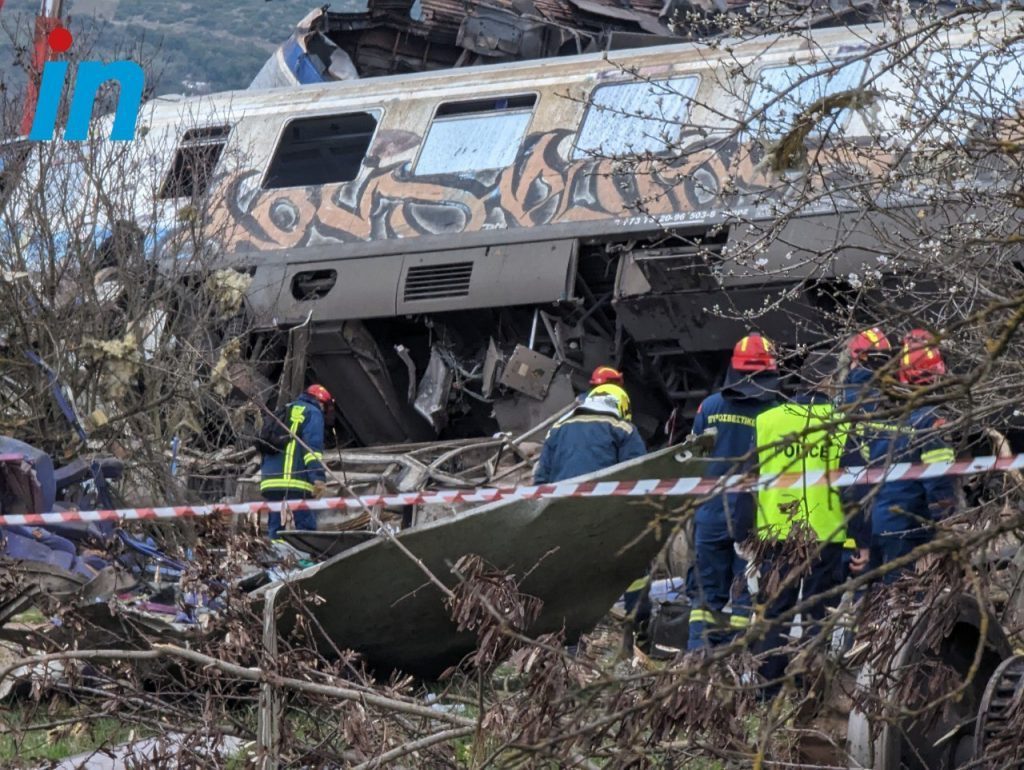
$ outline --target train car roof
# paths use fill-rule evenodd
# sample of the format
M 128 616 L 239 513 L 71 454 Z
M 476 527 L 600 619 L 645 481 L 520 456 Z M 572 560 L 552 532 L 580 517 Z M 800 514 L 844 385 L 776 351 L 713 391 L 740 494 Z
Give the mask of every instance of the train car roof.
M 424 95 L 428 91 L 444 91 L 454 96 L 512 84 L 523 91 L 557 80 L 595 74 L 596 63 L 607 62 L 609 68 L 648 62 L 651 66 L 685 64 L 689 61 L 718 59 L 724 56 L 741 59 L 771 49 L 781 52 L 796 49 L 806 49 L 810 42 L 824 50 L 844 45 L 854 48 L 867 48 L 880 42 L 879 34 L 890 25 L 876 22 L 857 26 L 828 27 L 789 34 L 765 34 L 747 38 L 723 38 L 712 41 L 686 41 L 656 46 L 544 59 L 535 59 L 454 69 L 446 69 L 262 90 L 236 90 L 186 98 L 158 97 L 147 103 L 146 119 L 159 123 L 179 120 L 191 109 L 214 114 L 221 110 L 253 112 L 275 112 L 286 106 L 308 106 L 322 100 L 334 101 L 348 97 L 364 103 L 373 100 L 385 101 Z M 1013 18 L 1024 19 L 1024 13 L 1009 11 L 986 14 L 993 23 Z
M 735 56 L 740 48 L 756 52 L 770 48 L 783 50 L 806 46 L 809 36 L 823 48 L 849 43 L 865 46 L 872 44 L 871 32 L 884 26 L 878 23 L 856 27 L 815 29 L 798 35 L 761 35 L 749 38 L 725 38 L 710 42 L 684 41 L 663 45 L 544 59 L 536 59 L 453 69 L 446 69 L 272 89 L 227 91 L 187 98 L 157 97 L 146 104 L 154 121 L 175 119 L 192 106 L 215 112 L 219 109 L 274 109 L 284 105 L 308 105 L 324 99 L 378 97 L 381 101 L 423 94 L 425 90 L 444 90 L 455 94 L 462 88 L 471 90 L 514 83 L 523 90 L 548 81 L 593 74 L 597 63 L 606 61 L 609 68 L 646 59 L 653 65 L 672 63 L 684 64 L 693 59 L 717 59 L 723 56 Z M 683 55 L 678 61 L 664 62 L 673 55 Z

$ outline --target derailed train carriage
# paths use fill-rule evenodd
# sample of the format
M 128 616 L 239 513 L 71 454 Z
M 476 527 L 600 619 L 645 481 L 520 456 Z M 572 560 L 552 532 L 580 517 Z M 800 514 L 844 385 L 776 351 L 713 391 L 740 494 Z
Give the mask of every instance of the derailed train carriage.
M 658 28 L 626 39 L 647 47 L 446 69 L 460 61 L 393 35 L 394 62 L 431 71 L 387 75 L 380 52 L 383 25 L 325 16 L 265 67 L 255 84 L 274 83 L 275 60 L 299 86 L 231 92 L 189 99 L 154 99 L 142 111 L 139 146 L 148 158 L 132 181 L 140 210 L 136 225 L 166 243 L 203 201 L 227 265 L 250 277 L 245 316 L 257 385 L 278 384 L 287 398 L 308 370 L 338 396 L 340 428 L 362 445 L 523 428 L 567 403 L 595 364 L 611 362 L 624 368 L 638 425 L 650 437 L 674 409 L 685 417 L 721 377 L 732 341 L 754 326 L 787 347 L 815 342 L 827 330 L 822 321 L 867 270 L 913 249 L 960 220 L 921 191 L 930 185 L 926 166 L 914 165 L 930 140 L 915 129 L 944 102 L 928 86 L 936 70 L 966 61 L 985 63 L 953 88 L 979 121 L 999 121 L 993 89 L 1012 90 L 1022 70 L 1014 48 L 1004 45 L 1021 23 L 1016 13 L 991 15 L 984 26 L 920 26 L 909 52 L 885 45 L 883 24 L 710 42 L 671 42 Z M 565 54 L 567 46 L 542 37 L 534 51 L 499 51 L 505 59 Z M 1000 183 L 998 169 L 969 171 L 971 185 L 992 188 Z M 480 34 L 459 33 L 461 44 L 505 38 Z M 1010 231 L 1020 224 L 1006 217 L 987 226 Z

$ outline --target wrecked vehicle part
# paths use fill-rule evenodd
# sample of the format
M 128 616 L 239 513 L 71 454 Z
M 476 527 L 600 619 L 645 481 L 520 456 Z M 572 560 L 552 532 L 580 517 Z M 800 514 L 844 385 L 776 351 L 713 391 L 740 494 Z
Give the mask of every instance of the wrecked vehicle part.
M 851 767 L 879 770 L 947 770 L 974 765 L 975 731 L 985 699 L 986 687 L 1001 663 L 1013 653 L 1011 642 L 995 617 L 981 618 L 987 611 L 968 595 L 947 595 L 944 609 L 926 608 L 917 613 L 898 652 L 884 670 L 875 670 L 869 663 L 862 667 L 857 678 L 857 687 L 868 708 L 855 707 L 849 714 L 847 739 Z M 924 709 L 920 715 L 900 721 L 898 709 Z M 962 685 L 963 693 L 952 700 L 940 697 Z M 936 638 L 936 623 L 945 624 L 946 632 Z M 982 651 L 976 671 L 973 664 L 980 644 Z
M 414 404 L 415 409 L 439 432 L 444 428 L 447 422 L 448 401 L 453 379 L 453 372 L 445 362 L 445 358 L 436 347 L 431 350 L 429 362 L 419 384 Z
M 453 3 L 449 0 L 422 0 L 400 3 L 369 0 L 360 11 L 315 10 L 306 16 L 260 71 L 249 88 L 270 88 L 502 62 L 529 60 L 662 45 L 681 40 L 712 36 L 728 27 L 715 20 L 730 10 L 745 10 L 746 3 L 731 4 L 721 0 L 641 0 L 626 6 L 601 0 L 494 0 L 488 3 Z M 871 18 L 875 4 L 831 3 L 815 17 L 813 10 L 796 5 L 787 12 L 795 19 L 802 14 L 811 26 L 843 23 L 849 17 Z
M 400 394 L 409 389 L 396 384 L 376 342 L 359 321 L 346 321 L 338 324 L 318 324 L 311 332 L 309 359 L 314 376 L 335 396 L 337 415 L 353 436 L 365 445 L 427 440 L 435 436 L 431 425 Z
M 1024 655 L 1017 654 L 1002 663 L 989 680 L 981 703 L 974 732 L 974 756 L 978 758 L 1001 756 L 1005 767 L 1019 767 L 1024 764 L 1024 746 L 1021 742 L 1019 719 L 1024 698 Z
M 217 254 L 253 279 L 246 293 L 247 354 L 259 349 L 258 371 L 271 382 L 282 381 L 284 331 L 310 323 L 309 371 L 339 397 L 338 443 L 371 445 L 467 436 L 523 427 L 510 413 L 521 393 L 497 383 L 501 364 L 528 341 L 538 318 L 535 352 L 555 360 L 572 389 L 585 389 L 587 370 L 604 363 L 623 369 L 638 426 L 649 440 L 673 412 L 680 430 L 724 374 L 731 344 L 754 326 L 784 349 L 820 342 L 851 303 L 851 282 L 896 248 L 911 255 L 961 221 L 984 223 L 984 242 L 1001 244 L 999 259 L 1014 260 L 1020 218 L 967 210 L 943 217 L 946 201 L 921 201 L 920 189 L 945 186 L 896 125 L 893 149 L 876 147 L 875 132 L 858 116 L 824 145 L 810 135 L 803 147 L 815 167 L 772 172 L 759 139 L 744 131 L 756 113 L 727 118 L 751 91 L 751 71 L 762 72 L 765 53 L 810 78 L 824 59 L 863 58 L 884 25 L 754 37 L 723 47 L 683 42 L 608 54 L 575 55 L 586 37 L 612 29 L 647 35 L 631 11 L 661 13 L 652 3 L 630 9 L 557 0 L 536 3 L 538 15 L 583 35 L 566 44 L 566 56 L 463 69 L 486 58 L 456 44 L 467 9 L 434 0 L 423 5 L 373 6 L 358 14 L 314 14 L 306 32 L 334 39 L 368 75 L 388 73 L 393 50 L 412 52 L 400 69 L 420 70 L 460 63 L 457 69 L 147 102 L 140 119 L 151 129 L 134 145 L 152 161 L 140 175 L 138 188 L 160 190 L 193 130 L 219 127 L 220 154 L 187 155 L 209 182 L 212 226 L 224 236 Z M 401 343 L 420 374 L 428 364 L 441 326 L 464 338 L 452 357 L 464 370 L 489 375 L 462 391 L 457 367 L 441 433 L 409 403 L 410 369 L 394 346 Z M 939 42 L 908 34 L 911 49 L 928 57 L 979 41 L 970 23 L 952 19 Z M 912 92 L 925 62 L 913 55 L 885 63 Z M 175 218 L 193 201 L 160 200 L 171 245 L 187 227 Z M 469 38 L 499 51 L 513 51 L 498 23 Z M 654 97 L 664 106 L 665 120 L 626 115 Z M 976 178 L 972 170 L 961 181 L 998 193 L 999 174 Z M 216 366 L 223 339 L 211 345 L 210 367 Z M 1000 46 L 997 33 L 984 32 L 980 42 Z M 883 278 L 904 274 L 892 259 Z M 25 206 L 20 185 L 11 205 Z
M 322 33 L 324 9 L 318 9 L 313 11 L 297 24 L 294 32 L 267 61 L 249 85 L 249 89 L 260 89 L 289 87 L 332 80 L 342 80 L 359 79 L 359 74 L 348 54 Z
M 378 670 L 398 669 L 427 678 L 436 677 L 475 649 L 474 634 L 458 631 L 445 605 L 445 595 L 425 577 L 424 568 L 450 587 L 457 582 L 451 568 L 459 558 L 470 553 L 521 581 L 518 590 L 543 602 L 539 618 L 528 630 L 532 635 L 564 630 L 570 643 L 600 620 L 632 581 L 644 573 L 663 542 L 652 524 L 670 511 L 666 500 L 565 498 L 490 503 L 433 523 L 400 532 L 396 537 L 415 559 L 385 538 L 378 538 L 345 551 L 323 563 L 298 573 L 288 580 L 289 587 L 321 596 L 325 601 L 310 608 L 335 648 L 357 650 Z M 703 462 L 690 454 L 693 445 L 669 448 L 580 479 L 622 480 L 702 475 Z M 657 529 L 665 534 L 671 527 Z
M 332 557 L 377 537 L 377 533 L 366 530 L 362 530 L 342 532 L 326 532 L 292 531 L 285 530 L 280 532 L 280 537 L 297 550 L 310 554 L 315 559 L 324 559 Z
M 494 403 L 494 417 L 503 432 L 518 433 L 528 429 L 562 410 L 568 404 L 574 403 L 576 391 L 570 374 L 564 372 L 555 375 L 546 390 L 546 395 L 541 399 L 521 393 L 512 393 Z
M 540 402 L 545 399 L 552 381 L 558 368 L 558 362 L 525 346 L 518 345 L 509 360 L 505 365 L 500 384 L 524 394 Z

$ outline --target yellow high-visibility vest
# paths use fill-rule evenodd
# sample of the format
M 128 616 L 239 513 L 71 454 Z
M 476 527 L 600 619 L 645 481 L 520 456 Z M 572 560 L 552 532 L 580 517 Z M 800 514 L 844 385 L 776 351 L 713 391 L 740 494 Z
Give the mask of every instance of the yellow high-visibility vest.
M 772 477 L 782 474 L 836 469 L 840 466 L 847 438 L 847 428 L 840 423 L 841 416 L 830 403 L 810 404 L 787 403 L 772 408 L 757 416 L 755 426 L 760 476 Z M 802 521 L 811 527 L 821 542 L 842 543 L 846 540 L 846 528 L 839 491 L 827 485 L 808 486 L 799 485 L 791 488 L 764 489 L 757 493 L 757 530 L 759 539 L 786 539 L 795 522 Z

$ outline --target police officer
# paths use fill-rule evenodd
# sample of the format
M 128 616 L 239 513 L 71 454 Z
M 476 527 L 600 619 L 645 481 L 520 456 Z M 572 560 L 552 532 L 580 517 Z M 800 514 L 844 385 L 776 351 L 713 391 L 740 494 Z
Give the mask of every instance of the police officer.
M 759 602 L 766 620 L 783 619 L 769 624 L 759 650 L 765 653 L 782 646 L 782 636 L 794 618 L 786 615 L 797 603 L 802 591 L 803 600 L 819 595 L 840 584 L 845 579 L 844 544 L 849 535 L 861 551 L 849 568 L 858 573 L 867 563 L 869 536 L 859 514 L 847 525 L 839 490 L 826 485 L 812 486 L 796 485 L 759 490 L 757 496 L 757 537 L 763 543 Z M 832 369 L 827 355 L 813 353 L 801 370 L 802 387 L 792 402 L 777 405 L 757 415 L 755 422 L 757 457 L 760 476 L 774 477 L 781 474 L 832 471 L 839 467 L 845 453 L 847 426 L 831 402 L 827 385 Z M 764 695 L 773 695 L 786 664 L 785 655 L 768 655 L 759 672 L 768 683 Z M 805 638 L 815 631 L 806 621 L 820 622 L 832 600 L 823 599 L 801 614 Z M 786 545 L 794 540 L 813 546 L 813 551 Z M 802 580 L 794 577 L 794 570 L 803 575 Z
M 325 426 L 325 413 L 333 403 L 331 395 L 322 385 L 313 384 L 285 409 L 286 425 L 291 437 L 281 452 L 265 454 L 262 462 L 260 491 L 264 499 L 272 501 L 311 499 L 321 497 L 325 488 L 325 470 L 322 463 Z M 294 514 L 296 528 L 302 530 L 316 530 L 316 518 L 314 512 L 296 510 Z M 271 512 L 268 519 L 268 535 L 274 540 L 281 527 L 281 513 Z
M 646 454 L 645 445 L 636 428 L 628 419 L 630 407 L 626 392 L 616 385 L 605 384 L 591 390 L 581 404 L 551 428 L 546 438 L 534 476 L 535 483 L 552 483 L 596 471 Z
M 955 485 L 952 477 L 940 476 L 915 480 L 884 482 L 870 504 L 871 534 L 871 568 L 875 569 L 912 551 L 933 538 L 932 523 L 952 513 L 955 506 Z M 943 431 L 946 421 L 935 405 L 914 408 L 906 419 L 870 424 L 869 465 L 882 468 L 900 462 L 924 463 L 952 462 L 956 456 Z M 933 335 L 922 329 L 915 329 L 904 337 L 898 367 L 898 381 L 908 390 L 933 383 L 946 372 L 945 362 Z M 893 570 L 884 575 L 884 582 L 892 583 L 903 570 Z
M 749 624 L 750 605 L 745 576 L 746 560 L 736 551 L 736 545 L 747 539 L 753 526 L 754 504 L 749 493 L 720 493 L 703 503 L 696 511 L 694 536 L 696 560 L 686 582 L 691 606 L 688 649 L 693 650 L 727 640 L 733 633 Z M 721 391 L 706 398 L 698 408 L 692 431 L 696 436 L 711 428 L 717 429 L 711 457 L 718 459 L 707 468 L 710 475 L 719 476 L 734 472 L 748 459 L 754 445 L 755 419 L 762 412 L 777 403 L 779 390 L 776 358 L 770 342 L 759 334 L 745 336 L 735 345 L 724 385 Z M 721 611 L 732 600 L 732 614 L 726 621 Z

